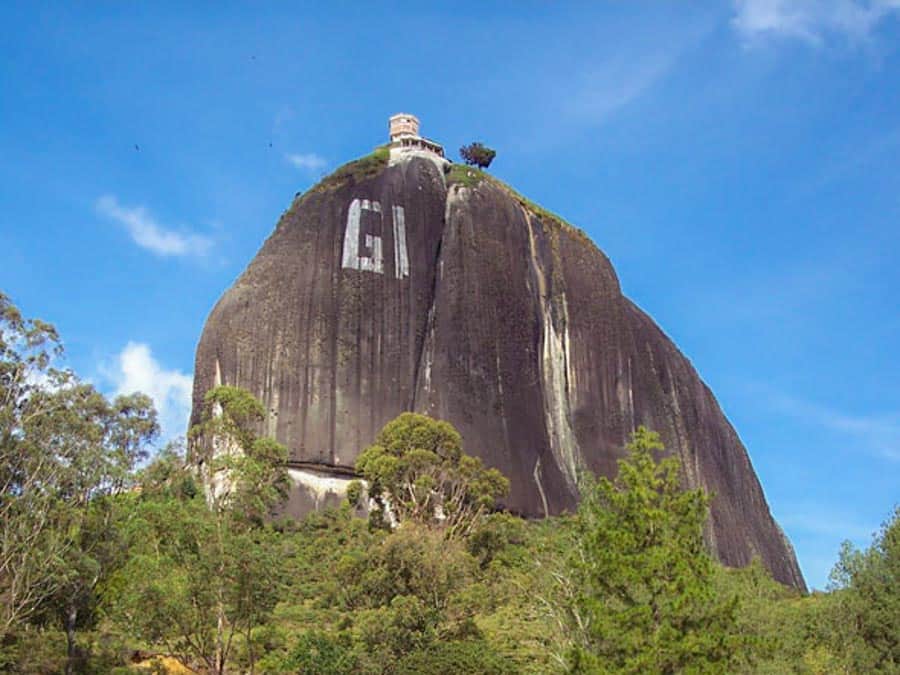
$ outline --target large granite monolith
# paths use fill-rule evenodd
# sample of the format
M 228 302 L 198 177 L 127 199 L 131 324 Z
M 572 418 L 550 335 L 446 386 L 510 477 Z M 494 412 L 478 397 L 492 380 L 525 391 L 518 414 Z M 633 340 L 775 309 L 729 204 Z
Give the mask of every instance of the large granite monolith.
M 789 542 L 773 519 L 745 448 L 711 393 L 687 359 L 645 313 L 624 297 L 609 259 L 580 231 L 532 204 L 496 180 L 425 153 L 412 152 L 389 162 L 381 153 L 349 164 L 294 201 L 250 265 L 212 310 L 198 345 L 194 385 L 195 412 L 205 391 L 218 383 L 242 386 L 257 396 L 269 410 L 264 430 L 289 447 L 296 489 L 288 508 L 298 514 L 336 501 L 357 457 L 386 422 L 408 409 L 448 420 L 462 433 L 466 449 L 511 478 L 508 509 L 530 517 L 557 513 L 576 507 L 576 478 L 582 469 L 612 475 L 631 431 L 642 424 L 660 432 L 668 450 L 681 458 L 688 483 L 714 493 L 706 537 L 722 563 L 740 567 L 758 555 L 777 580 L 802 589 L 804 582 Z

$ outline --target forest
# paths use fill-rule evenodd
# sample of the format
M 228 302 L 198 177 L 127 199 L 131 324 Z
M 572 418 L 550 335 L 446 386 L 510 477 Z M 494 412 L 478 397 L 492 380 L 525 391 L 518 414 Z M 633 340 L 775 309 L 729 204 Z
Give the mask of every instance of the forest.
M 289 485 L 286 447 L 257 433 L 265 409 L 248 391 L 222 385 L 206 393 L 203 417 L 183 439 L 159 448 L 159 427 L 151 399 L 140 393 L 111 399 L 66 367 L 61 339 L 51 324 L 23 317 L 10 298 L 0 293 L 0 670 L 14 673 L 548 673 L 900 673 L 900 510 L 887 511 L 884 526 L 864 551 L 845 544 L 839 553 L 827 591 L 803 594 L 774 582 L 757 559 L 743 569 L 725 569 L 710 555 L 703 536 L 711 494 L 684 488 L 680 468 L 651 429 L 636 429 L 614 479 L 583 475 L 578 511 L 542 520 L 524 520 L 499 508 L 510 485 L 505 477 L 466 452 L 459 433 L 446 422 L 407 412 L 388 423 L 356 463 L 357 475 L 340 507 L 312 514 L 299 521 L 278 514 Z

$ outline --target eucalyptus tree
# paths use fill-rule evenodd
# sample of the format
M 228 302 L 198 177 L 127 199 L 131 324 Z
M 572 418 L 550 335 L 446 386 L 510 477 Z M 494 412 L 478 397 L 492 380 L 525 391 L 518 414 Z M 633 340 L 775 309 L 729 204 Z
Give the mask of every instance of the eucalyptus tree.
M 257 429 L 265 411 L 250 393 L 235 387 L 221 386 L 206 393 L 200 422 L 190 432 L 187 456 L 167 452 L 145 470 L 126 537 L 130 548 L 129 559 L 106 587 L 106 606 L 111 617 L 131 634 L 146 643 L 203 663 L 208 672 L 224 675 L 233 659 L 235 638 L 242 635 L 250 652 L 249 668 L 253 671 L 252 630 L 267 619 L 278 600 L 282 569 L 279 539 L 267 520 L 285 496 L 289 484 L 285 468 L 286 448 L 271 439 L 258 436 Z
M 38 319 L 26 319 L 5 294 L 0 293 L 0 599 L 0 638 L 8 635 L 28 621 L 58 614 L 68 637 L 69 669 L 75 649 L 75 632 L 110 557 L 104 549 L 112 519 L 111 500 L 130 487 L 135 463 L 143 457 L 159 430 L 151 399 L 139 393 L 110 400 L 67 368 L 60 367 L 65 352 L 55 327 Z

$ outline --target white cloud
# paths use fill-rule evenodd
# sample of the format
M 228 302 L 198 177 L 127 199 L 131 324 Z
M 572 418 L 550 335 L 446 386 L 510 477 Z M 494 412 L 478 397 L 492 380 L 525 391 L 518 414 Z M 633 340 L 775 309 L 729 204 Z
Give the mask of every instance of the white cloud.
M 115 196 L 105 195 L 98 199 L 96 207 L 99 212 L 126 228 L 136 244 L 160 256 L 202 256 L 209 252 L 214 242 L 208 237 L 192 233 L 181 233 L 163 227 L 152 217 L 144 207 L 127 207 L 120 204 Z
M 828 37 L 839 36 L 854 42 L 863 42 L 869 39 L 878 24 L 895 12 L 900 12 L 900 0 L 734 0 L 735 14 L 731 24 L 748 43 L 770 37 L 801 40 L 814 45 L 822 44 Z
M 117 356 L 113 365 L 101 368 L 103 374 L 116 387 L 115 395 L 131 394 L 139 391 L 151 397 L 159 415 L 163 439 L 169 439 L 186 433 L 191 407 L 192 385 L 192 377 L 177 370 L 165 370 L 153 356 L 151 349 L 147 344 L 136 342 L 129 342 Z
M 771 405 L 780 412 L 803 422 L 821 427 L 845 435 L 864 448 L 889 460 L 900 461 L 900 414 L 890 414 L 854 415 L 834 410 L 828 407 L 794 398 L 780 393 L 772 393 L 768 399 Z
M 635 62 L 624 58 L 607 62 L 584 76 L 571 95 L 567 107 L 577 117 L 587 118 L 594 122 L 601 122 L 642 95 L 667 73 L 677 59 L 677 53 L 661 53 L 652 55 Z
M 789 508 L 781 507 L 788 512 L 779 518 L 779 522 L 790 529 L 814 535 L 822 535 L 830 537 L 850 538 L 859 542 L 869 541 L 878 528 L 876 524 L 866 524 L 855 514 L 828 508 L 820 503 L 800 503 L 791 505 Z
M 697 48 L 715 28 L 719 19 L 708 11 L 680 14 L 662 29 L 636 30 L 633 39 L 627 41 L 613 40 L 597 50 L 597 54 L 585 63 L 567 63 L 564 69 L 565 77 L 555 71 L 553 90 L 556 95 L 551 98 L 570 121 L 594 126 L 605 122 L 630 106 L 653 94 L 655 90 L 678 65 L 685 54 Z M 557 121 L 551 120 L 556 134 Z
M 325 159 L 313 153 L 301 154 L 289 154 L 285 155 L 285 159 L 296 168 L 311 172 L 323 169 L 327 164 Z

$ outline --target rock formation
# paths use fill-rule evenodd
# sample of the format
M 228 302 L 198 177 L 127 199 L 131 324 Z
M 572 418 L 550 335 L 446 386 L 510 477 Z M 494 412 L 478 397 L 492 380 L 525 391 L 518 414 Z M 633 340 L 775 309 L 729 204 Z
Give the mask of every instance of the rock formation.
M 690 363 L 650 318 L 623 295 L 610 261 L 582 232 L 532 204 L 496 180 L 423 151 L 390 154 L 384 149 L 344 167 L 295 200 L 253 261 L 213 309 L 198 345 L 194 389 L 195 413 L 204 392 L 219 382 L 244 387 L 263 401 L 269 413 L 265 429 L 290 449 L 296 489 L 289 508 L 297 513 L 334 500 L 349 477 L 356 458 L 386 422 L 405 410 L 419 411 L 450 421 L 463 434 L 466 450 L 508 475 L 512 486 L 506 507 L 525 516 L 557 514 L 576 505 L 576 477 L 582 468 L 612 476 L 630 432 L 641 423 L 659 432 L 668 450 L 681 458 L 689 484 L 714 492 L 706 538 L 723 563 L 740 567 L 758 555 L 778 581 L 801 588 L 805 586 L 790 545 L 773 519 L 743 444 Z

